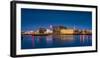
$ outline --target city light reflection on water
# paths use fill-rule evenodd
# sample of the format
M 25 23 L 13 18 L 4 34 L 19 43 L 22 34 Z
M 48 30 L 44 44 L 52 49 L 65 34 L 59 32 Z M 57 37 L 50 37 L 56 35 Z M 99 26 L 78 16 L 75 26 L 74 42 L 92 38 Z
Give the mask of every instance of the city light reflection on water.
M 92 46 L 92 35 L 56 35 L 42 36 L 34 36 L 28 35 L 24 35 L 23 37 L 22 35 L 21 42 L 21 49 L 30 49 L 43 48 L 50 48 L 63 47 L 73 47 L 82 46 L 80 47 L 85 46 Z

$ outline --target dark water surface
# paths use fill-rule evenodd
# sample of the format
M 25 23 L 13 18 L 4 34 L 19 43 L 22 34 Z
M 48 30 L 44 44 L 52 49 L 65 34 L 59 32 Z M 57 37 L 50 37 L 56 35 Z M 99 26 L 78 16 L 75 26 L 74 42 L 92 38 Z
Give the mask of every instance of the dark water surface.
M 92 46 L 92 35 L 56 35 L 42 36 L 35 36 L 27 35 L 23 35 L 21 39 L 21 49 L 29 49 L 42 48 L 50 48 L 63 47 L 70 47 L 83 46 Z

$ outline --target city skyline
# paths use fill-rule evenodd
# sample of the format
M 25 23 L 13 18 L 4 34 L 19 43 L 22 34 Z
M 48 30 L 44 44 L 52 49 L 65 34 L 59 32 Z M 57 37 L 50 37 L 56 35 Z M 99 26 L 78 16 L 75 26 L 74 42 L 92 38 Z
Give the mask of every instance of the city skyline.
M 81 11 L 70 11 L 56 10 L 50 10 L 36 9 L 30 9 L 22 8 L 21 11 L 21 30 L 24 31 L 32 30 L 36 30 L 41 27 L 45 28 L 49 28 L 50 25 L 55 26 L 64 26 L 72 28 L 74 27 L 78 29 L 90 29 L 91 31 L 92 27 L 92 13 L 91 12 L 87 12 L 83 11 L 85 12 Z

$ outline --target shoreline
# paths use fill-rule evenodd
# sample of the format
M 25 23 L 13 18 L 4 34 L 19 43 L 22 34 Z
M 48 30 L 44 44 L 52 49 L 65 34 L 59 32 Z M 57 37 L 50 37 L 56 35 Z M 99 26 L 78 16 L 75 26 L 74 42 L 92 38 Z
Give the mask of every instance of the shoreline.
M 54 35 L 93 35 L 91 34 L 20 34 L 23 35 L 27 35 L 38 36 L 43 36 Z

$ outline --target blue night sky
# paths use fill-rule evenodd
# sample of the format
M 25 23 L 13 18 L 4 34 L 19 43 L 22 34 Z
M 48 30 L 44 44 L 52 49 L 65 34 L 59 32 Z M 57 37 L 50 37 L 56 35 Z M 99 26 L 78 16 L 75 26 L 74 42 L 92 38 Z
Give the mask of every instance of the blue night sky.
M 56 26 L 60 25 L 61 26 L 71 27 L 69 28 L 73 27 L 76 27 L 78 29 L 92 29 L 92 12 L 80 11 L 69 11 L 65 10 L 67 11 L 61 10 L 51 10 L 37 9 L 32 9 L 22 8 L 21 11 L 21 29 L 22 31 L 35 30 L 41 27 L 45 28 L 49 28 L 50 25 Z

